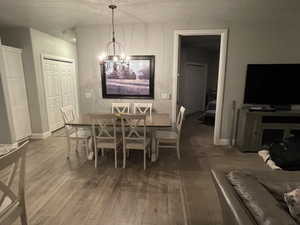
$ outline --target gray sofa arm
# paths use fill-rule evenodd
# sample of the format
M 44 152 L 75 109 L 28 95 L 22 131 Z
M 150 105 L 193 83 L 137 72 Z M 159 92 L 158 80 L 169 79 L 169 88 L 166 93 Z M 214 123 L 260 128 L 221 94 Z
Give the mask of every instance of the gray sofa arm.
M 223 225 L 258 225 L 249 211 L 245 206 L 242 201 L 238 195 L 235 191 L 231 184 L 227 179 L 225 171 L 221 170 L 211 170 L 212 177 L 218 194 L 223 216 Z

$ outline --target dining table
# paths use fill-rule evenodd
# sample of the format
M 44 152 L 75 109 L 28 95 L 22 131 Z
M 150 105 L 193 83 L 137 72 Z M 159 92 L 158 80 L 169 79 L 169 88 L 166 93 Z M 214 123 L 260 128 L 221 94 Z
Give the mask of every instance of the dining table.
M 152 114 L 151 118 L 150 115 L 146 115 L 146 127 L 149 128 L 152 134 L 152 138 L 151 153 L 152 151 L 151 157 L 151 161 L 154 162 L 157 160 L 157 157 L 155 145 L 155 138 L 153 134 L 156 129 L 160 129 L 173 127 L 172 126 L 172 124 L 170 116 L 168 113 L 152 113 Z M 65 123 L 65 125 L 77 127 L 87 127 L 91 128 L 93 124 L 91 119 L 90 118 L 90 114 L 80 114 L 73 120 Z M 121 120 L 117 120 L 117 126 L 121 128 Z M 99 113 L 100 114 L 108 114 L 106 113 Z M 93 114 L 97 114 L 97 113 L 93 113 Z

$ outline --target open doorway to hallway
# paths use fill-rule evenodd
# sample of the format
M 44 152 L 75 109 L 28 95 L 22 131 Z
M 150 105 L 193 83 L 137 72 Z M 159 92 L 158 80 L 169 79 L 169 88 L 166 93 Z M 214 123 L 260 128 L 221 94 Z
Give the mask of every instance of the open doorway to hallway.
M 184 36 L 202 36 L 213 35 L 220 36 L 220 50 L 218 72 L 217 91 L 215 115 L 215 125 L 213 131 L 214 135 L 213 142 L 216 145 L 226 145 L 226 140 L 222 138 L 221 134 L 222 122 L 223 119 L 222 114 L 224 96 L 225 80 L 225 73 L 226 65 L 227 51 L 228 29 L 202 29 L 200 30 L 174 30 L 173 61 L 173 74 L 172 110 L 172 121 L 175 122 L 176 120 L 176 114 L 178 106 L 178 100 L 179 85 L 181 77 L 180 72 L 180 55 L 181 43 L 180 39 Z
M 193 35 L 189 36 L 187 35 L 183 36 L 179 35 L 178 68 L 179 74 L 177 82 L 177 102 L 178 106 L 182 105 L 186 107 L 186 114 L 198 118 L 198 122 L 210 127 L 213 129 L 215 123 L 216 111 L 216 105 L 218 86 L 219 64 L 220 57 L 221 35 Z

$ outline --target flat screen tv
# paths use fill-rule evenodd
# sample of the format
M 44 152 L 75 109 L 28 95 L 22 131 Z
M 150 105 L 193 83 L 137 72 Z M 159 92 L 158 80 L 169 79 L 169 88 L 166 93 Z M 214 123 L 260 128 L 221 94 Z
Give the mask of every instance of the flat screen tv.
M 244 98 L 244 103 L 247 104 L 280 105 L 287 105 L 300 104 L 300 64 L 248 64 L 247 68 L 246 83 Z

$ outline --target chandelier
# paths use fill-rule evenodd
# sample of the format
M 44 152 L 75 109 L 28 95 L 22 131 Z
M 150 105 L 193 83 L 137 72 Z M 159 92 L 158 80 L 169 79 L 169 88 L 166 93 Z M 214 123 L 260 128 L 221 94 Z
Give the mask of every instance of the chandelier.
M 114 15 L 114 11 L 117 7 L 117 6 L 112 4 L 107 7 L 112 10 L 112 40 L 107 43 L 106 48 L 106 52 L 101 54 L 99 57 L 100 63 L 104 63 L 107 60 L 113 60 L 114 63 L 121 64 L 128 64 L 130 59 L 130 57 L 125 55 L 124 50 L 120 42 L 116 41 L 115 34 L 115 28 Z

